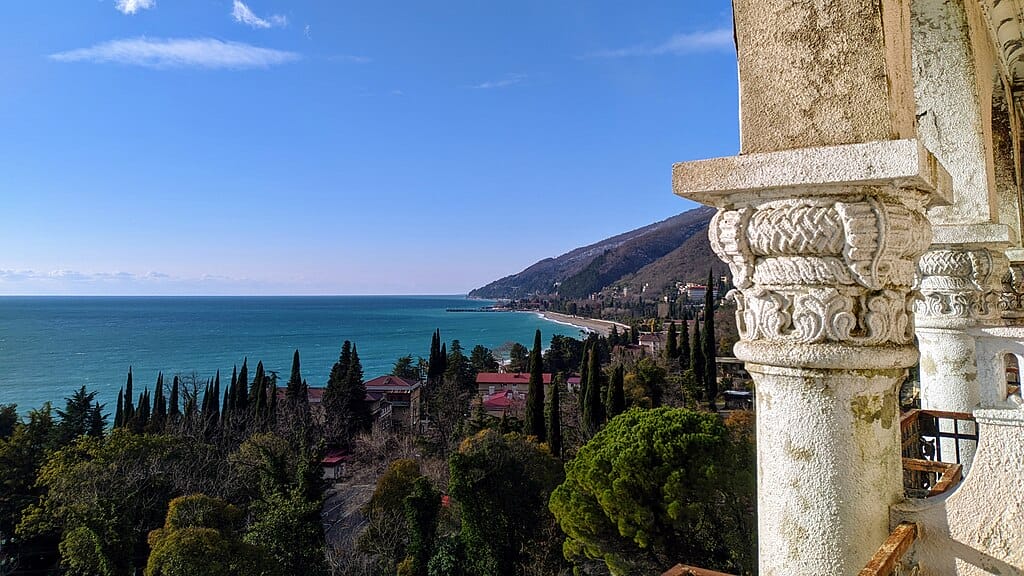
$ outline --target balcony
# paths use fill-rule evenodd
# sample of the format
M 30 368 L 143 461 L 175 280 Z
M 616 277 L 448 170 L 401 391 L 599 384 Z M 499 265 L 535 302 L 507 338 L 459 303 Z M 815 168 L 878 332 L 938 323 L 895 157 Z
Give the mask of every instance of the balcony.
M 968 413 L 916 409 L 908 412 L 901 418 L 901 435 L 905 493 L 908 498 L 926 498 L 946 492 L 958 484 L 963 476 L 963 458 L 969 451 L 972 455 L 977 446 L 978 439 L 976 423 L 972 415 Z

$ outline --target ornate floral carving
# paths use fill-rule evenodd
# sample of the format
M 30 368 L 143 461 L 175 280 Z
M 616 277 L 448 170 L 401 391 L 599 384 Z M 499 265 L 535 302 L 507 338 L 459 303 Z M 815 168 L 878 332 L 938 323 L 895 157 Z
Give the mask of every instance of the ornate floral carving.
M 1009 320 L 1019 320 L 1024 319 L 1024 263 L 1014 261 L 1008 268 L 1002 279 L 1002 289 L 998 298 L 998 307 L 1003 318 Z
M 923 298 L 915 304 L 915 311 L 920 321 L 933 324 L 941 321 L 973 322 L 988 318 L 994 313 L 999 299 L 994 284 L 997 275 L 1005 266 L 1005 258 L 989 249 L 963 249 L 943 248 L 928 251 L 921 258 L 918 266 L 920 279 L 919 286 Z
M 733 270 L 740 334 L 747 341 L 766 340 L 807 344 L 839 342 L 861 345 L 908 344 L 912 341 L 912 289 L 916 258 L 926 250 L 931 240 L 929 225 L 919 205 L 909 205 L 887 196 L 866 195 L 862 194 L 769 200 L 733 209 L 720 210 L 712 222 L 710 233 L 713 249 Z

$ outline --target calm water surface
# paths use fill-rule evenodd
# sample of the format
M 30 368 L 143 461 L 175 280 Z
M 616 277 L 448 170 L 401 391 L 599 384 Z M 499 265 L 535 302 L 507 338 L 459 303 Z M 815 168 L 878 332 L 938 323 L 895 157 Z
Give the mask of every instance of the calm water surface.
M 345 339 L 356 343 L 367 379 L 388 373 L 396 358 L 408 354 L 427 357 L 433 329 L 439 328 L 446 343 L 458 338 L 467 354 L 476 343 L 494 348 L 511 341 L 532 345 L 534 329 L 542 329 L 545 346 L 553 334 L 580 336 L 576 328 L 546 321 L 530 313 L 445 312 L 446 308 L 476 308 L 491 303 L 467 300 L 460 296 L 341 296 L 333 297 L 0 297 L 0 404 L 17 403 L 22 412 L 50 401 L 61 407 L 63 398 L 84 384 L 112 408 L 129 366 L 133 367 L 135 390 L 154 384 L 158 371 L 167 375 L 197 373 L 205 379 L 219 369 L 229 381 L 232 368 L 248 356 L 251 375 L 258 360 L 287 380 L 293 351 L 299 348 L 303 375 L 311 385 L 323 385 Z

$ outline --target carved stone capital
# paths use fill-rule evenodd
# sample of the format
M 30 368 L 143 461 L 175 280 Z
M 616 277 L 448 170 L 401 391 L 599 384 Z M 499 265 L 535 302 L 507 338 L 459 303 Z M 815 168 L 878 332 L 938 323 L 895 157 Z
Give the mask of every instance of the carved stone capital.
M 998 296 L 998 307 L 1001 318 L 1008 323 L 1016 325 L 1024 324 L 1024 262 L 1015 261 L 1009 264 L 1006 272 L 1002 277 L 1001 290 Z
M 771 200 L 719 211 L 710 225 L 711 244 L 716 254 L 730 265 L 734 278 L 740 336 L 745 340 L 813 344 L 832 342 L 866 346 L 889 344 L 908 345 L 913 339 L 911 312 L 915 259 L 927 249 L 931 238 L 928 223 L 919 204 L 908 204 L 887 196 L 862 194 Z
M 1000 291 L 999 280 L 1006 274 L 1007 260 L 1000 252 L 984 247 L 974 246 L 969 248 L 957 247 L 938 247 L 928 251 L 921 258 L 918 265 L 920 298 L 914 307 L 917 324 L 922 327 L 958 328 L 993 319 L 997 316 Z

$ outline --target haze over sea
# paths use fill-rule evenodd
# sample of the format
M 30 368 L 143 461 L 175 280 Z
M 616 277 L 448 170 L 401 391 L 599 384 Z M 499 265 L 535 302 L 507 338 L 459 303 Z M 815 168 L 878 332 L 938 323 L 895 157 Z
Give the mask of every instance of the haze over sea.
M 478 308 L 492 303 L 456 296 L 321 296 L 313 297 L 0 297 L 0 404 L 17 403 L 22 414 L 49 401 L 61 409 L 64 397 L 83 385 L 98 392 L 112 416 L 118 390 L 124 384 L 128 367 L 132 365 L 135 390 L 152 387 L 160 370 L 169 386 L 172 375 L 196 373 L 205 380 L 219 369 L 224 380 L 229 382 L 232 368 L 248 356 L 251 373 L 260 359 L 267 371 L 278 371 L 282 386 L 289 376 L 293 350 L 300 350 L 302 374 L 311 386 L 323 386 L 346 338 L 356 343 L 366 379 L 389 373 L 394 361 L 402 355 L 427 356 L 432 332 L 440 328 L 444 342 L 459 339 L 467 355 L 476 343 L 493 349 L 513 340 L 530 347 L 535 329 L 541 329 L 545 347 L 554 333 L 578 337 L 579 329 L 545 320 L 532 313 L 446 312 L 447 308 Z

